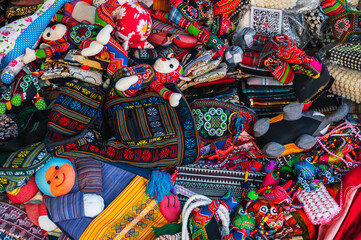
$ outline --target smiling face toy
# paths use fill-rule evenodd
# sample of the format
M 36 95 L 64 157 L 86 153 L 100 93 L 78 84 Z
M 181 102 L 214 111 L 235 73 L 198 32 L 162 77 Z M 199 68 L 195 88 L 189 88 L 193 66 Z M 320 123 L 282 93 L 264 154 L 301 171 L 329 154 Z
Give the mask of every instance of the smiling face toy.
M 69 160 L 62 158 L 54 157 L 46 164 L 36 173 L 35 178 L 37 184 L 40 190 L 45 194 L 52 197 L 56 197 L 64 195 L 70 192 L 73 187 L 75 183 L 76 176 L 75 169 L 73 165 Z

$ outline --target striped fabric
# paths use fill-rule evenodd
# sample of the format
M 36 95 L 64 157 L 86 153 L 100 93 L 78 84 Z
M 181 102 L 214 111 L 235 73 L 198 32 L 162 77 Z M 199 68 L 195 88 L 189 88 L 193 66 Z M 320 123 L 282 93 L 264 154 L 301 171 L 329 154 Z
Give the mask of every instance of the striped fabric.
M 97 194 L 102 196 L 103 194 L 102 179 L 102 173 L 101 171 L 102 167 L 102 163 L 91 159 L 89 158 L 77 158 L 73 160 L 73 162 L 77 170 L 78 180 L 79 187 L 82 192 L 91 193 Z
M 146 168 L 170 166 L 193 163 L 198 157 L 199 151 L 198 136 L 194 121 L 187 102 L 182 97 L 178 106 L 174 108 L 169 105 L 168 101 L 161 97 L 156 92 L 146 92 L 135 97 L 129 98 L 113 98 L 104 104 L 104 112 L 108 121 L 114 129 L 114 134 L 116 137 L 105 142 L 89 143 L 82 145 L 78 143 L 70 143 L 59 148 L 55 153 L 58 156 L 69 158 L 90 156 L 101 161 L 117 163 L 127 163 L 132 165 Z M 174 92 L 181 92 L 175 85 L 167 85 L 167 87 Z
M 48 212 L 53 222 L 57 223 L 63 221 L 77 219 L 85 216 L 84 210 L 83 193 L 81 192 L 77 192 L 75 193 L 71 193 L 60 197 L 52 198 L 45 198 L 44 201 L 47 207 Z
M 321 1 L 321 6 L 323 10 L 327 15 L 332 16 L 338 15 L 346 12 L 345 8 L 346 4 L 344 0 L 338 0 L 340 1 L 334 0 L 323 0 L 325 1 Z M 343 6 L 341 3 L 341 2 L 344 4 Z
M 160 212 L 158 203 L 153 200 L 145 193 L 146 189 L 147 180 L 141 177 L 137 176 L 110 205 L 91 222 L 80 238 L 80 240 L 97 239 L 138 239 L 147 240 L 154 239 L 154 235 L 151 226 L 160 227 L 168 223 L 167 221 Z
M 0 191 L 11 191 L 16 188 L 20 187 L 26 183 L 30 176 L 36 172 L 36 170 L 40 168 L 47 163 L 51 156 L 48 152 L 46 146 L 42 142 L 37 142 L 21 149 L 11 154 L 3 164 L 0 168 Z
M 104 97 L 93 89 L 89 88 L 84 85 L 79 83 L 67 82 L 61 93 L 58 96 L 49 117 L 48 129 L 51 131 L 62 134 L 68 136 L 76 134 L 80 132 L 86 128 L 96 118 L 101 106 Z
M 156 33 L 161 32 L 170 33 L 185 34 L 189 34 L 183 30 L 182 30 L 179 28 L 171 25 L 167 23 L 157 19 L 153 18 L 152 19 L 152 33 Z

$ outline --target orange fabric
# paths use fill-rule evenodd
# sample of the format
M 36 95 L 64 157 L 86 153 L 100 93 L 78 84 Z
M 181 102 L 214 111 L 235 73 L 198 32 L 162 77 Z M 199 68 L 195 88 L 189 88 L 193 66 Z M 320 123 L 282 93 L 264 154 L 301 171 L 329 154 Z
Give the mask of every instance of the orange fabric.
M 55 196 L 59 196 L 64 195 L 70 192 L 73 187 L 75 182 L 75 178 L 76 174 L 74 168 L 69 164 L 65 164 L 57 168 L 57 167 L 53 166 L 48 169 L 45 175 L 45 181 L 49 183 L 50 185 L 50 189 L 51 193 Z

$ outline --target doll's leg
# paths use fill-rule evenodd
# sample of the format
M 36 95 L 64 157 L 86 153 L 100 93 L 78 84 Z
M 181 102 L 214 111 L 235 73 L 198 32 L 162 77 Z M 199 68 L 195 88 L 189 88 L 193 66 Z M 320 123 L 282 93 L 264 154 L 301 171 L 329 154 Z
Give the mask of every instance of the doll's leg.
M 23 57 L 23 55 L 21 55 L 13 60 L 8 64 L 3 71 L 1 78 L 2 78 L 2 82 L 6 84 L 10 84 L 13 80 L 15 76 L 19 73 L 24 66 L 26 64 L 24 64 L 22 59 Z
M 114 28 L 115 28 L 115 24 L 113 21 L 112 16 L 112 12 L 118 7 L 122 5 L 118 3 L 118 0 L 109 0 L 109 1 L 101 5 L 96 9 L 95 22 L 102 26 L 107 26 L 105 25 L 109 24 Z
M 86 56 L 94 56 L 106 50 L 104 46 L 98 42 L 92 39 L 87 39 L 82 42 L 82 43 L 79 47 L 79 49 L 82 49 L 81 54 L 81 55 Z
M 150 87 L 162 97 L 167 100 L 169 100 L 170 105 L 173 107 L 175 107 L 179 105 L 179 102 L 182 96 L 181 94 L 172 92 L 172 91 L 168 89 L 161 83 L 157 80 L 154 81 L 150 83 Z
M 117 42 L 112 38 L 111 37 L 109 41 L 105 46 L 110 54 L 110 62 L 107 69 L 108 75 L 111 76 L 113 75 L 115 71 L 119 69 L 128 65 L 128 60 L 127 53 L 119 43 Z

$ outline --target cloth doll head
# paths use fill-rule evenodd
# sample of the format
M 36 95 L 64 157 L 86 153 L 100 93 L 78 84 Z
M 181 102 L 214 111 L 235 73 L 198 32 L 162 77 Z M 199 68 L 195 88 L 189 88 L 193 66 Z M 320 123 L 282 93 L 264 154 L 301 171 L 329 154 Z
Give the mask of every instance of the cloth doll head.
M 242 206 L 241 205 L 236 209 L 235 214 L 235 215 L 232 220 L 232 224 L 236 227 L 240 229 L 247 229 L 251 230 L 251 231 L 255 229 L 255 226 L 256 222 L 253 213 L 248 213 L 244 210 Z
M 38 171 L 35 176 L 36 183 L 41 191 L 45 194 L 49 196 L 56 197 L 64 195 L 70 192 L 73 187 L 75 183 L 76 175 L 75 169 L 72 163 L 68 160 L 64 158 L 53 157 L 53 158 Z
M 256 223 L 258 224 L 262 222 L 263 220 L 267 220 L 265 222 L 268 227 L 272 229 L 280 229 L 283 225 L 285 218 L 282 207 L 276 204 L 266 201 L 260 200 L 250 205 L 248 212 L 253 212 L 255 215 Z
M 178 60 L 175 58 L 160 58 L 155 62 L 154 67 L 154 71 L 155 69 L 157 79 L 162 83 L 173 83 L 178 81 L 180 76 L 182 76 L 183 72 L 183 68 L 180 64 Z
M 43 31 L 42 37 L 43 41 L 49 44 L 56 44 L 63 43 L 67 41 L 66 39 L 67 27 L 63 24 L 57 24 L 50 27 L 45 28 L 44 33 Z

